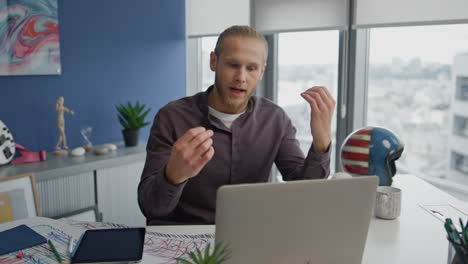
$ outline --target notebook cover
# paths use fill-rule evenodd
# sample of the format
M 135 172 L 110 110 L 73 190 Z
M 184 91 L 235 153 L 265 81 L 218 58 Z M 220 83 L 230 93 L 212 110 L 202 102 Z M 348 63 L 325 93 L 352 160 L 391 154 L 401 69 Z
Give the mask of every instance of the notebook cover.
M 0 255 L 2 255 L 23 249 L 35 246 L 40 244 L 47 243 L 47 240 L 42 236 L 27 226 L 25 225 L 21 225 L 14 228 L 6 230 L 7 231 L 0 232 Z

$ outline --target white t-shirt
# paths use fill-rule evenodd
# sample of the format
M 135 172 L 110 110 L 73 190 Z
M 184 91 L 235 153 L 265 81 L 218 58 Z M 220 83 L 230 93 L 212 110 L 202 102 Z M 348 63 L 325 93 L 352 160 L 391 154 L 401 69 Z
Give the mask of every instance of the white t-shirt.
M 245 111 L 241 113 L 237 114 L 228 114 L 220 112 L 209 106 L 208 105 L 209 110 L 209 114 L 219 119 L 227 128 L 231 129 L 233 123 L 238 117 L 244 113 L 245 113 Z

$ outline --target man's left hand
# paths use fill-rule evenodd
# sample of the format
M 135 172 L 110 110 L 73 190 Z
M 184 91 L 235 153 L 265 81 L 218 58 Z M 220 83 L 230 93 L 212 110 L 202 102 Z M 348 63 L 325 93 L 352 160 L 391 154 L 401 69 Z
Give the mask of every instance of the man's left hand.
M 312 136 L 313 138 L 314 150 L 319 153 L 326 153 L 331 143 L 331 124 L 336 103 L 335 99 L 330 94 L 326 87 L 319 86 L 315 86 L 300 94 L 309 104 L 311 108 L 311 117 L 310 124 Z

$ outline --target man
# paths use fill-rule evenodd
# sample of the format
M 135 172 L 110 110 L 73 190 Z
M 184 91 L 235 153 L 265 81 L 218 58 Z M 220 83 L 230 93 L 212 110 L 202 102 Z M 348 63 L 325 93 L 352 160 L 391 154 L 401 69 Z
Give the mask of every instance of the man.
M 214 224 L 216 192 L 221 185 L 247 183 L 266 182 L 274 162 L 286 180 L 325 178 L 329 173 L 331 134 L 331 122 L 335 104 L 334 100 L 325 87 L 313 87 L 301 94 L 311 107 L 311 130 L 314 141 L 305 159 L 295 135 L 296 131 L 286 113 L 279 107 L 266 99 L 253 96 L 258 82 L 262 79 L 265 70 L 268 51 L 267 43 L 263 36 L 248 26 L 234 26 L 225 30 L 219 37 L 215 50 L 210 56 L 210 69 L 215 72 L 215 83 L 207 91 L 172 102 L 160 109 L 154 121 L 147 147 L 147 158 L 138 189 L 138 199 L 141 210 L 147 218 L 147 224 Z

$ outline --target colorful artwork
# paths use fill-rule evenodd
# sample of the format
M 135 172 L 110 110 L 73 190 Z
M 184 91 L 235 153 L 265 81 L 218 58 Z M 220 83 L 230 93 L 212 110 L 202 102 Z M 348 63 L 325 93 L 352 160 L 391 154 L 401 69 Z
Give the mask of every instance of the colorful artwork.
M 167 264 L 177 264 L 176 258 L 183 258 L 188 259 L 188 252 L 193 252 L 198 248 L 203 251 L 208 243 L 214 244 L 216 234 L 196 231 L 182 232 L 157 232 L 147 231 L 145 237 L 142 263 Z M 65 263 L 70 263 L 70 255 L 68 251 L 70 240 L 79 238 L 85 230 L 89 229 L 112 228 L 126 228 L 126 225 L 102 222 L 86 222 L 63 218 L 64 219 L 56 220 L 40 217 L 31 218 L 0 224 L 0 232 L 22 224 L 27 225 L 47 239 L 52 241 L 61 257 Z M 47 244 L 39 245 L 0 256 L 0 264 L 56 264 L 57 261 L 51 249 Z M 17 258 L 18 253 L 23 253 L 23 257 Z
M 188 259 L 188 253 L 194 251 L 198 248 L 203 252 L 208 243 L 213 244 L 215 239 L 214 234 L 169 234 L 154 232 L 149 232 L 147 231 L 145 236 L 144 253 L 154 257 L 158 262 L 156 263 L 167 264 L 177 264 L 176 258 L 181 258 Z
M 144 259 L 150 263 L 167 264 L 177 264 L 176 258 L 183 258 L 188 259 L 188 252 L 193 252 L 198 248 L 203 251 L 207 245 L 209 243 L 213 244 L 215 239 L 214 233 L 179 233 L 181 234 L 173 233 L 164 233 L 147 231 L 145 236 L 144 249 Z M 84 230 L 89 229 L 114 228 L 126 228 L 129 226 L 105 222 L 86 222 L 69 219 L 63 218 L 65 219 L 60 219 L 60 221 L 71 226 L 79 228 Z
M 61 74 L 59 42 L 58 11 L 57 5 L 59 0 L 0 0 L 0 75 L 28 75 L 51 74 Z

